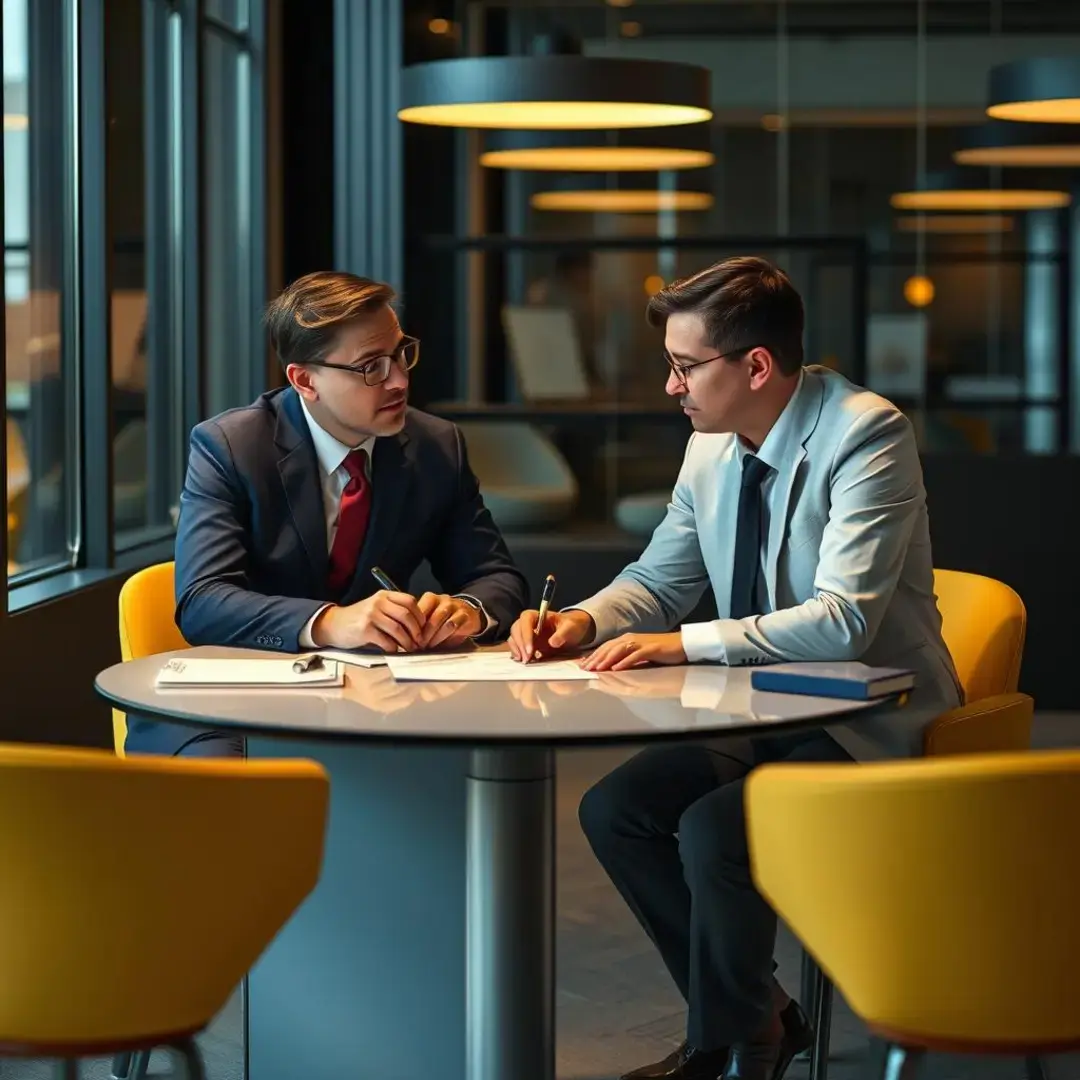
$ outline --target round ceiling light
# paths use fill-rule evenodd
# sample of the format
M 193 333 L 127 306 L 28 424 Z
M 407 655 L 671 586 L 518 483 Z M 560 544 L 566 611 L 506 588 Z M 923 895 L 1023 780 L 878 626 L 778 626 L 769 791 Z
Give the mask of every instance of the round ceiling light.
M 624 190 L 568 191 L 554 191 L 537 193 L 529 200 L 534 209 L 553 211 L 630 213 L 656 213 L 664 211 L 701 211 L 710 208 L 715 200 L 710 193 L 689 191 L 665 191 L 645 189 L 637 190 Z
M 1041 123 L 1080 123 L 1080 55 L 1026 59 L 995 66 L 990 71 L 988 116 L 997 119 Z
M 964 129 L 961 133 L 959 148 L 953 153 L 953 160 L 960 165 L 1000 167 L 1080 167 L 1080 126 L 1065 124 L 1033 124 L 1001 120 L 992 120 L 987 123 Z
M 428 62 L 407 67 L 402 71 L 400 121 L 451 127 L 563 130 L 642 128 L 698 123 L 711 119 L 709 70 L 705 68 L 664 61 L 587 57 L 575 55 L 475 57 Z
M 950 235 L 955 234 L 986 234 L 1011 232 L 1014 227 L 1014 220 L 1011 216 L 1002 214 L 985 214 L 972 212 L 952 214 L 916 214 L 896 219 L 895 228 L 901 232 Z
M 548 190 L 537 192 L 530 197 L 530 205 L 537 210 L 583 212 L 636 213 L 656 213 L 664 211 L 704 211 L 713 205 L 714 197 L 706 180 L 698 173 L 688 175 L 680 173 L 677 183 L 660 183 L 657 176 L 643 177 L 639 174 L 613 175 L 579 174 L 561 178 Z
M 1003 212 L 1059 208 L 1069 205 L 1070 199 L 1068 192 L 1061 190 L 1002 185 L 993 180 L 990 174 L 972 170 L 972 175 L 957 171 L 949 173 L 928 175 L 925 182 L 916 189 L 893 194 L 890 201 L 893 208 L 906 211 L 951 212 L 980 211 L 985 212 Z
M 600 132 L 495 131 L 485 139 L 485 149 L 479 160 L 483 166 L 494 168 L 568 172 L 647 171 L 676 170 L 705 167 L 714 163 L 715 157 L 710 148 L 710 127 L 705 123 L 653 129 L 628 129 Z

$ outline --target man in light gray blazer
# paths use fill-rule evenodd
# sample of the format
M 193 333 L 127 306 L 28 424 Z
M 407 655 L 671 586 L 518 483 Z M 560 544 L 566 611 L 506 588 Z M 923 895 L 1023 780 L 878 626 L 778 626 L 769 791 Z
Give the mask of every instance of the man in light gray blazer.
M 684 745 L 646 749 L 587 791 L 579 815 L 596 856 L 658 949 L 689 1007 L 687 1041 L 667 1058 L 626 1075 L 637 1080 L 777 1080 L 812 1035 L 805 1017 L 772 977 L 776 918 L 751 881 L 743 815 L 742 780 L 755 765 L 773 761 L 848 761 L 916 754 L 925 722 L 961 702 L 962 692 L 941 633 L 921 468 L 911 424 L 892 404 L 822 367 L 803 367 L 803 305 L 787 276 L 763 259 L 739 257 L 716 265 L 660 291 L 649 303 L 648 321 L 665 332 L 669 395 L 679 399 L 694 428 L 666 515 L 642 556 L 595 596 L 549 618 L 535 635 L 536 612 L 524 612 L 511 633 L 511 652 L 520 661 L 565 650 L 597 646 L 583 664 L 594 670 L 621 670 L 645 663 L 746 665 L 785 661 L 855 661 L 914 669 L 918 682 L 908 707 L 859 723 L 735 743 Z M 711 585 L 720 618 L 706 623 L 682 623 Z

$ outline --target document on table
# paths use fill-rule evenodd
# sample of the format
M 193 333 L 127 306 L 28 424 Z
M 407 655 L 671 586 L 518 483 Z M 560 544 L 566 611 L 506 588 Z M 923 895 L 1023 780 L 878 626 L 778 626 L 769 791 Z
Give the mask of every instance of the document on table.
M 513 660 L 509 653 L 480 651 L 461 655 L 416 655 L 405 657 L 387 656 L 387 665 L 397 681 L 551 681 L 592 680 L 598 678 L 596 673 L 584 670 L 573 660 L 535 662 L 526 664 Z
M 386 666 L 390 658 L 387 654 L 328 649 L 320 649 L 317 654 L 325 660 L 334 660 L 347 665 L 371 668 Z M 403 665 L 427 661 L 464 658 L 472 654 L 466 652 L 454 653 L 432 653 L 401 654 L 393 658 L 397 663 Z

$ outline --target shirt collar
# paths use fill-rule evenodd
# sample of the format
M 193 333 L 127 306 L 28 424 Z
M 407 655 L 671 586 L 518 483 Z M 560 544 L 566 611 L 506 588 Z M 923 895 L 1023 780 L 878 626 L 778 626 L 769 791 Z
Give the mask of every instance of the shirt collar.
M 312 439 L 319 464 L 322 471 L 327 476 L 331 475 L 341 467 L 349 453 L 354 449 L 362 449 L 366 451 L 370 462 L 376 436 L 370 436 L 355 448 L 350 447 L 336 439 L 318 424 L 310 413 L 304 399 L 300 396 L 300 402 Z
M 805 383 L 805 373 L 801 369 L 796 387 L 784 409 L 755 455 L 774 470 L 778 472 L 790 449 L 790 440 L 793 425 L 799 413 L 799 399 L 803 392 Z M 736 437 L 736 446 L 740 464 L 750 452 L 740 437 Z

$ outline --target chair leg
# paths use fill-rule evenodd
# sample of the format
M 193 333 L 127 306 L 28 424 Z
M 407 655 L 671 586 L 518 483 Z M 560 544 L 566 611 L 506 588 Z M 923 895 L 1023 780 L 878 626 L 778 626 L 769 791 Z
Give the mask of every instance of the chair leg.
M 828 1066 L 831 1029 L 831 1017 L 833 990 L 832 984 L 815 963 L 816 974 L 814 979 L 813 996 L 815 1004 L 814 1014 L 814 1043 L 811 1050 L 809 1076 L 809 1080 L 826 1080 Z
M 59 1080 L 79 1080 L 79 1062 L 75 1059 L 61 1059 L 57 1064 L 56 1075 Z
M 809 953 L 803 948 L 801 962 L 801 971 L 799 1001 L 805 1013 L 812 1023 L 816 1015 L 817 1009 L 816 991 L 819 972 L 818 966 Z M 813 1055 L 813 1045 L 797 1054 L 798 1060 L 809 1061 Z
M 151 1051 L 148 1049 L 137 1051 L 131 1054 L 131 1059 L 127 1076 L 127 1080 L 146 1080 L 148 1072 L 151 1056 Z
M 184 1063 L 187 1080 L 207 1080 L 200 1052 L 194 1039 L 190 1037 L 170 1046 L 174 1053 L 182 1059 Z
M 887 1043 L 886 1048 L 883 1076 L 883 1080 L 914 1080 L 924 1055 L 924 1051 L 910 1049 L 895 1043 Z
M 1047 1071 L 1041 1058 L 1037 1056 L 1028 1056 L 1025 1061 L 1027 1080 L 1048 1080 Z
M 804 949 L 802 953 L 800 1002 L 808 1017 L 814 1017 L 817 1010 L 817 1003 L 815 997 L 819 972 L 817 964 L 808 952 Z
M 114 1056 L 111 1068 L 111 1080 L 128 1080 L 131 1071 L 132 1057 L 132 1052 L 124 1052 Z

